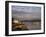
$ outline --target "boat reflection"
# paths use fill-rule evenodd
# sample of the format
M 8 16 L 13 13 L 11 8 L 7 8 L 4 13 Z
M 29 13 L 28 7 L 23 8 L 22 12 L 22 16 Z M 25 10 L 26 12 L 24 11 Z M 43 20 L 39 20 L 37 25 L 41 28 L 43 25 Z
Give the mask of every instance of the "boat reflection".
M 21 30 L 28 30 L 27 26 L 22 22 L 18 20 L 14 19 L 16 20 L 12 19 L 12 31 L 14 31 L 18 30 L 16 31 Z

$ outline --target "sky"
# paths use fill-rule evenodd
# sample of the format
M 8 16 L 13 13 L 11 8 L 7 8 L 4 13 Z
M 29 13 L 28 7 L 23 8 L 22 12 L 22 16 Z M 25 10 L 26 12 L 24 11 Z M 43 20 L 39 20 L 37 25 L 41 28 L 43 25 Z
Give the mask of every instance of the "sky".
M 18 18 L 22 20 L 29 20 L 40 19 L 41 17 L 41 7 L 31 6 L 14 6 L 13 4 L 12 9 L 12 14 L 13 18 Z

